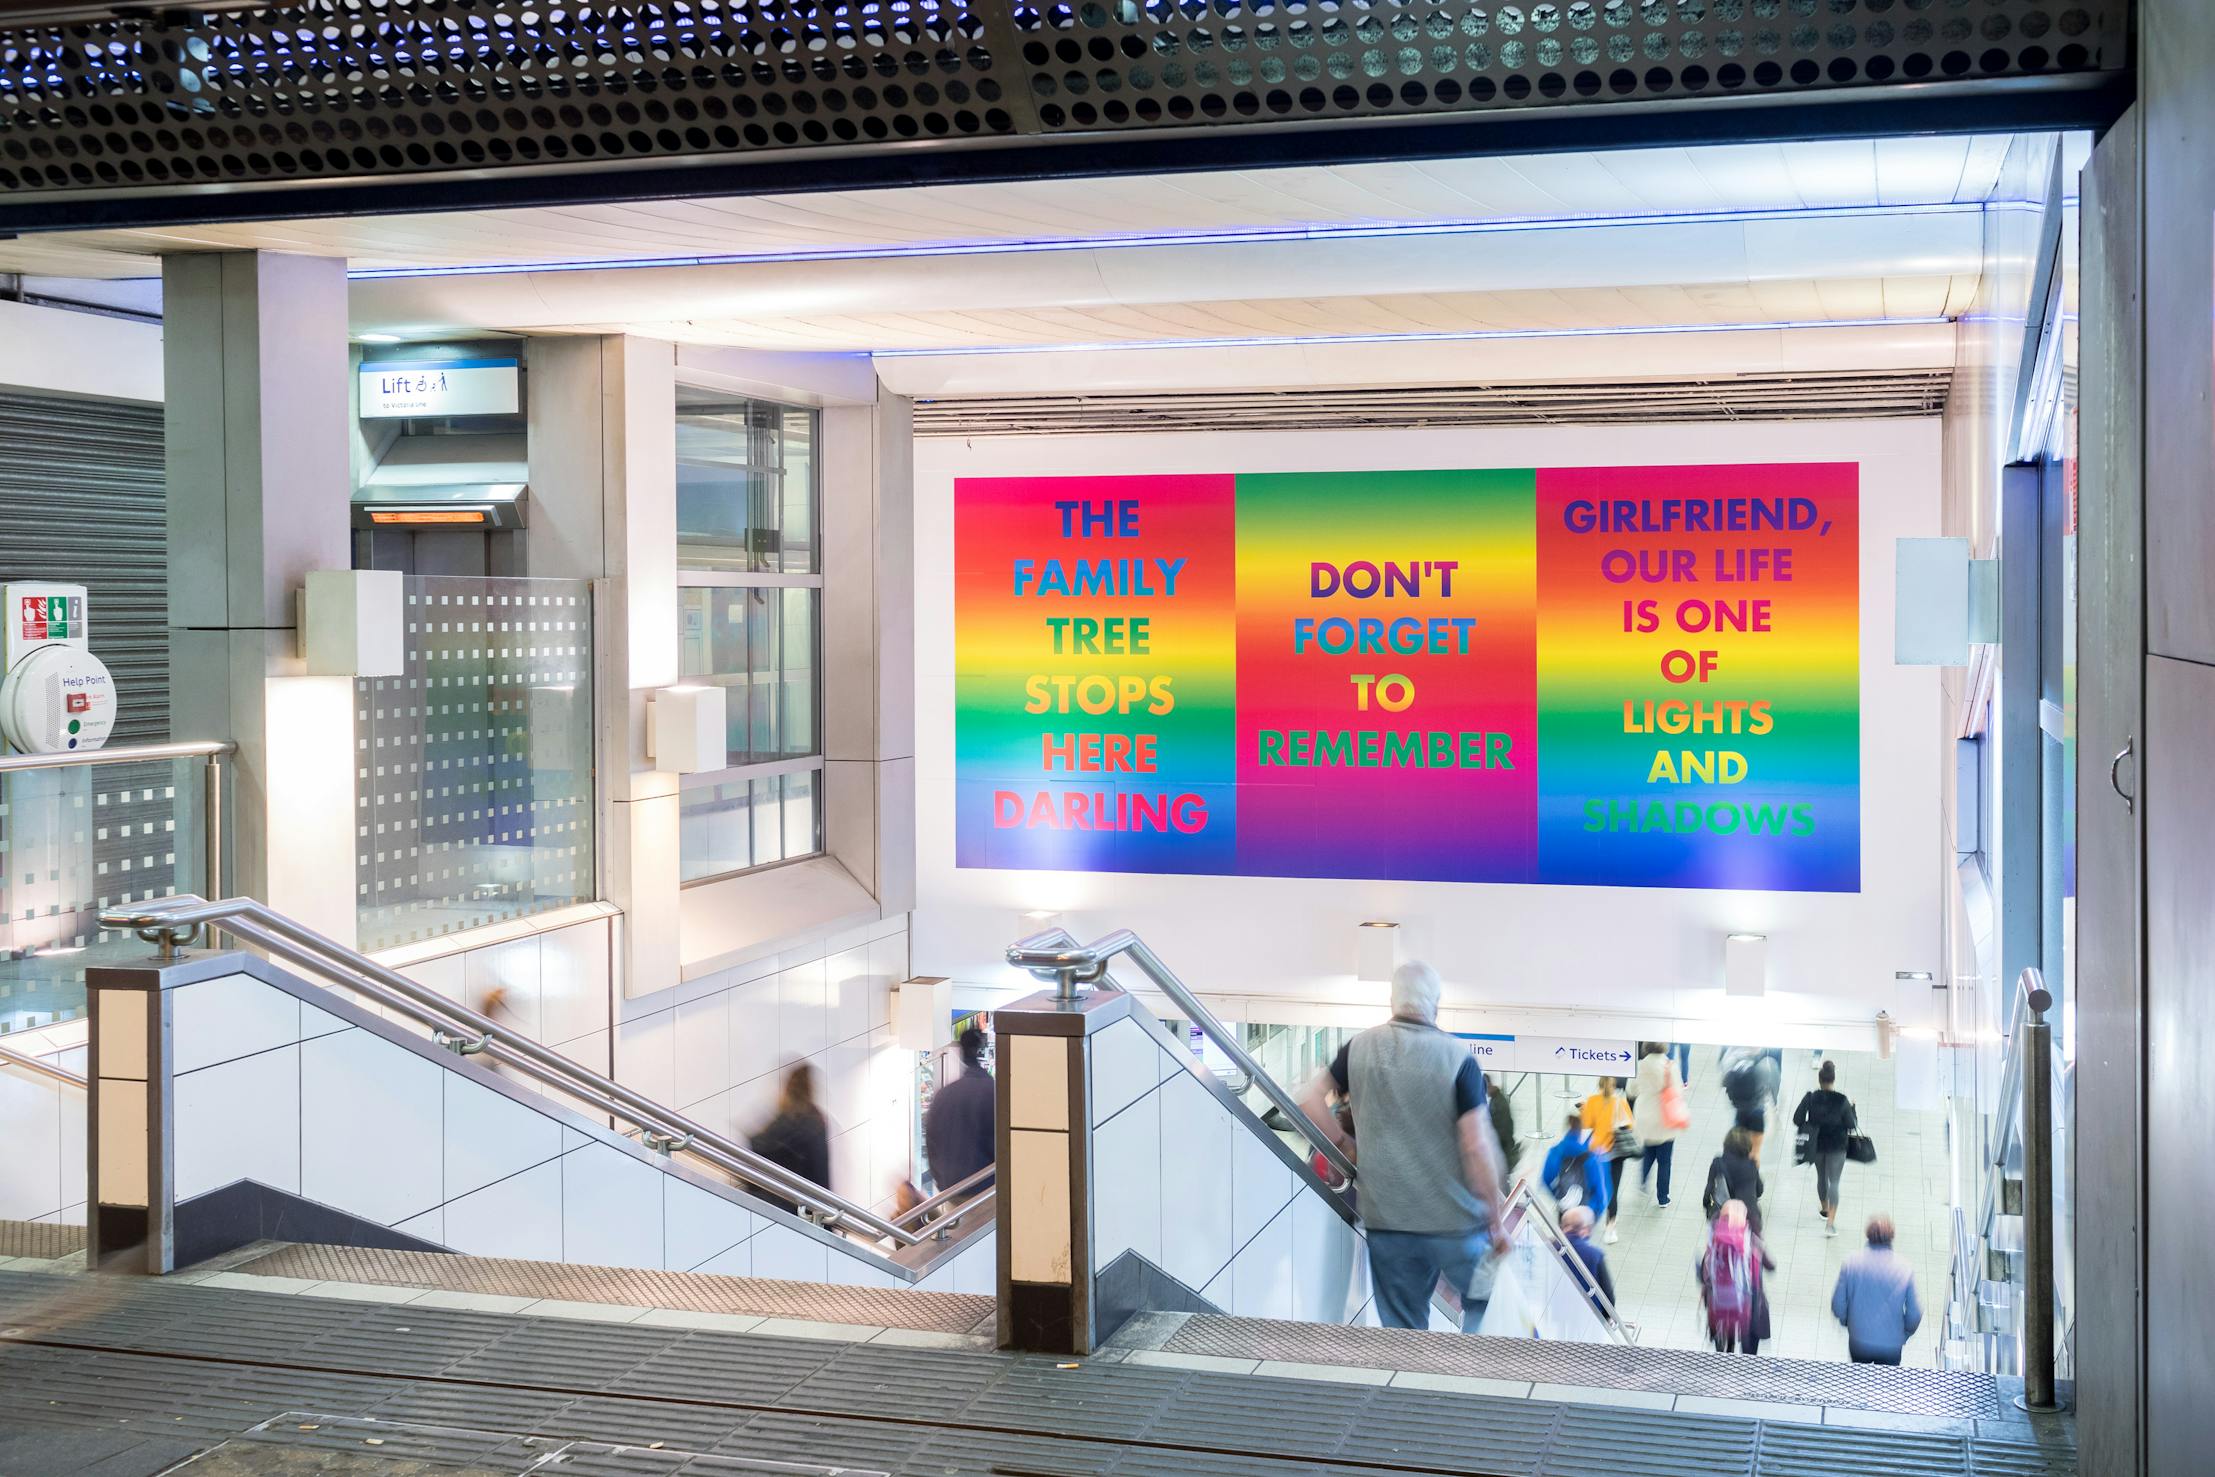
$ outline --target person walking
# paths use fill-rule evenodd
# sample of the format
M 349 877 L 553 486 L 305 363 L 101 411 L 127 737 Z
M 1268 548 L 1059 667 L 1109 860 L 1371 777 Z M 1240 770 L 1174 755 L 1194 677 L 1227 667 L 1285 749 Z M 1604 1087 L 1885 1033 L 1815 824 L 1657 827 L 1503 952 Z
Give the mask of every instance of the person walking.
M 1500 1150 L 1492 1133 L 1484 1076 L 1465 1044 L 1435 1025 L 1442 983 L 1430 965 L 1412 961 L 1395 969 L 1390 986 L 1392 1018 L 1355 1036 L 1309 1087 L 1301 1106 L 1315 1126 L 1335 1144 L 1346 1140 L 1330 1101 L 1334 1092 L 1346 1098 L 1359 1125 L 1359 1216 L 1365 1228 L 1378 1317 L 1386 1327 L 1428 1328 L 1431 1293 L 1442 1275 L 1462 1294 L 1462 1331 L 1475 1332 L 1486 1312 L 1494 1257 L 1511 1249 L 1505 1225 Z
M 1641 1147 L 1639 1189 L 1654 1193 L 1657 1206 L 1670 1205 L 1674 1141 L 1679 1131 L 1690 1123 L 1683 1082 L 1673 1056 L 1665 1043 L 1647 1042 L 1638 1065 L 1632 1122 Z
M 1763 1273 L 1775 1267 L 1750 1222 L 1748 1205 L 1733 1198 L 1722 1204 L 1711 1226 L 1708 1240 L 1695 1266 L 1711 1344 L 1718 1352 L 1758 1354 L 1761 1342 L 1770 1336 L 1770 1314 Z
M 1596 1217 L 1607 1209 L 1611 1186 L 1603 1156 L 1597 1152 L 1580 1114 L 1565 1117 L 1563 1136 L 1551 1146 L 1541 1166 L 1540 1179 L 1559 1206 L 1566 1209 L 1582 1206 L 1592 1210 Z
M 1562 1213 L 1561 1222 L 1567 1245 L 1562 1254 L 1566 1265 L 1573 1261 L 1570 1272 L 1604 1321 L 1619 1315 L 1615 1289 L 1604 1251 L 1590 1240 L 1596 1219 L 1590 1207 L 1578 1205 Z M 1580 1266 L 1584 1275 L 1577 1275 Z
M 1692 1051 L 1689 1043 L 1676 1042 L 1668 1044 L 1668 1054 L 1678 1067 L 1680 1079 L 1685 1086 L 1689 1088 Z
M 1504 1175 L 1511 1180 L 1521 1153 L 1521 1146 L 1517 1135 L 1511 1098 L 1501 1087 L 1496 1075 L 1487 1074 L 1485 1078 L 1489 1113 L 1496 1141 L 1501 1151 Z
M 1857 1363 L 1900 1365 L 1905 1345 L 1921 1325 L 1922 1312 L 1911 1267 L 1894 1249 L 1895 1227 L 1888 1215 L 1872 1215 L 1865 1228 L 1866 1247 L 1844 1261 L 1832 1297 L 1832 1315 L 1847 1329 L 1850 1359 Z
M 1841 1180 L 1850 1137 L 1858 1130 L 1857 1112 L 1847 1096 L 1835 1090 L 1836 1070 L 1834 1063 L 1825 1059 L 1818 1072 L 1818 1088 L 1805 1094 L 1792 1115 L 1795 1128 L 1808 1133 L 1811 1159 L 1815 1167 L 1819 1213 L 1826 1226 L 1826 1235 L 1835 1237 Z
M 804 1061 L 793 1066 L 784 1078 L 776 1114 L 752 1139 L 751 1146 L 756 1153 L 815 1185 L 829 1188 L 830 1164 L 828 1121 L 815 1100 L 813 1067 Z M 798 1212 L 798 1203 L 772 1191 L 760 1190 L 763 1198 L 789 1212 Z
M 1723 1206 L 1733 1201 L 1740 1203 L 1752 1231 L 1759 1237 L 1762 1229 L 1760 1198 L 1766 1189 L 1752 1152 L 1753 1137 L 1745 1129 L 1735 1126 L 1725 1134 L 1722 1152 L 1711 1161 L 1702 1206 L 1711 1220 L 1718 1216 Z
M 982 1030 L 972 1024 L 963 1031 L 958 1043 L 963 1066 L 960 1076 L 937 1087 L 925 1117 L 925 1149 L 927 1161 L 936 1189 L 944 1192 L 995 1163 L 995 1084 L 982 1065 L 987 1040 Z M 993 1182 L 987 1179 L 974 1188 L 979 1193 Z
M 1622 1093 L 1622 1080 L 1615 1077 L 1600 1077 L 1596 1092 L 1586 1098 L 1582 1106 L 1581 1120 L 1590 1137 L 1592 1150 L 1606 1160 L 1609 1187 L 1606 1205 L 1604 1241 L 1613 1245 L 1618 1239 L 1616 1224 L 1620 1207 L 1622 1178 L 1629 1156 L 1626 1149 L 1618 1147 L 1617 1137 L 1631 1138 L 1632 1115 L 1629 1103 Z

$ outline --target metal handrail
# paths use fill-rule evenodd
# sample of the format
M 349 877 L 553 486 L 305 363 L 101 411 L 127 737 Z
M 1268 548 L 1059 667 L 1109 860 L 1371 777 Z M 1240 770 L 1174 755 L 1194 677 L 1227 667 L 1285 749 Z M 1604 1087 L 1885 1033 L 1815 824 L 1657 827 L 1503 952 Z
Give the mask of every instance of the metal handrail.
M 1511 1231 L 1523 1222 L 1535 1222 L 1540 1240 L 1554 1252 L 1593 1303 L 1606 1329 L 1624 1344 L 1634 1345 L 1638 1342 L 1641 1326 L 1624 1318 L 1615 1303 L 1600 1287 L 1596 1279 L 1569 1247 L 1567 1233 L 1550 1214 L 1535 1192 L 1533 1178 L 1524 1177 L 1517 1180 L 1507 1199 L 1504 1217 Z
M 0 1046 L 0 1069 L 16 1069 L 47 1078 L 65 1087 L 84 1090 L 88 1087 L 87 1079 L 71 1070 L 13 1050 L 5 1046 Z
M 175 958 L 179 946 L 203 928 L 218 929 L 258 946 L 283 961 L 324 975 L 433 1031 L 485 1043 L 482 1054 L 675 1145 L 756 1188 L 809 1209 L 833 1225 L 850 1225 L 901 1247 L 918 1245 L 925 1239 L 817 1185 L 700 1124 L 617 1083 L 246 897 L 210 902 L 187 894 L 101 915 L 104 927 L 133 930 L 158 947 L 164 960 Z
M 996 1174 L 997 1165 L 988 1164 L 950 1187 L 945 1188 L 891 1218 L 891 1224 L 904 1228 L 912 1223 L 919 1224 L 933 1211 L 967 1195 Z
M 182 741 L 173 743 L 127 746 L 46 754 L 18 754 L 0 755 L 0 773 L 55 768 L 87 767 L 110 764 L 183 758 L 225 756 L 236 753 L 236 745 L 227 741 Z
M 1354 1162 L 1313 1121 L 1281 1084 L 1277 1083 L 1179 978 L 1130 930 L 1119 930 L 1087 945 L 1078 945 L 1067 931 L 1056 928 L 1017 942 L 1006 950 L 1007 962 L 1043 978 L 1055 979 L 1062 999 L 1073 999 L 1078 984 L 1096 984 L 1107 979 L 1110 960 L 1124 954 L 1177 1006 L 1183 1017 L 1201 1029 L 1247 1077 L 1251 1086 L 1258 1087 L 1350 1186 L 1357 1176 Z

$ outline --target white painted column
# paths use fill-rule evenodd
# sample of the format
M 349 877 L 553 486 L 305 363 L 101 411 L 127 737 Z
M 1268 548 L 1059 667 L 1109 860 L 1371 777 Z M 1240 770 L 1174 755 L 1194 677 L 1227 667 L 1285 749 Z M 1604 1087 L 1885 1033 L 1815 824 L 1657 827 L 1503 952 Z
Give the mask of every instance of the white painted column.
M 823 411 L 822 514 L 824 579 L 823 624 L 826 849 L 869 889 L 886 915 L 913 909 L 915 892 L 913 419 L 911 400 L 881 392 L 875 405 L 831 408 Z
M 231 792 L 229 891 L 253 896 L 344 943 L 356 932 L 356 808 L 353 686 L 350 678 L 303 676 L 295 627 L 296 596 L 311 569 L 349 569 L 352 424 L 345 261 L 262 252 L 175 255 L 164 259 L 166 444 L 172 558 L 169 575 L 172 731 L 177 738 L 228 738 L 240 745 Z
M 675 350 L 669 343 L 613 335 L 605 338 L 536 339 L 529 346 L 530 479 L 532 506 L 528 561 L 533 576 L 595 579 L 595 699 L 600 893 L 623 911 L 615 953 L 618 993 L 634 995 L 671 988 L 679 981 L 679 777 L 654 770 L 646 745 L 646 709 L 652 691 L 677 683 L 680 668 L 675 497 Z

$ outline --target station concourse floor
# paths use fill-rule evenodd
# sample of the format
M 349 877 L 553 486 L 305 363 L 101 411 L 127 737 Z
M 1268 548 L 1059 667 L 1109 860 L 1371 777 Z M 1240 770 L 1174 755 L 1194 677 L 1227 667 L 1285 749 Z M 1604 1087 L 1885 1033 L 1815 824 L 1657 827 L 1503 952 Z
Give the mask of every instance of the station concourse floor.
M 1793 1165 L 1791 1110 L 1813 1086 L 1820 1059 L 1797 1047 L 1785 1050 L 1779 1103 L 1772 1109 L 1762 1154 L 1764 1239 L 1779 1268 L 1768 1276 L 1773 1338 L 1761 1350 L 1767 1356 L 1846 1361 L 1846 1334 L 1829 1313 L 1830 1299 L 1843 1258 L 1862 1248 L 1867 1218 L 1882 1210 L 1897 1224 L 1896 1251 L 1912 1262 L 1924 1313 L 1923 1324 L 1904 1352 L 1904 1365 L 1934 1367 L 1949 1286 L 1951 1212 L 1945 1114 L 1896 1108 L 1893 1063 L 1869 1053 L 1837 1054 L 1838 1087 L 1855 1102 L 1862 1130 L 1877 1145 L 1876 1163 L 1845 1165 L 1836 1239 L 1826 1237 L 1816 1209 L 1814 1167 Z M 1604 1246 L 1624 1316 L 1639 1326 L 1642 1346 L 1693 1350 L 1707 1346 L 1693 1268 L 1708 1228 L 1701 1204 L 1707 1169 L 1735 1115 L 1722 1091 L 1716 1047 L 1695 1046 L 1691 1074 L 1692 1126 L 1676 1139 L 1671 1205 L 1665 1209 L 1637 1188 L 1638 1165 L 1626 1167 L 1617 1245 Z M 1547 1080 L 1548 1142 L 1557 1137 L 1563 1107 L 1557 1078 Z M 1579 1093 L 1592 1091 L 1597 1079 L 1567 1079 Z M 1531 1127 L 1518 1123 L 1528 1154 L 1545 1148 L 1527 1141 Z

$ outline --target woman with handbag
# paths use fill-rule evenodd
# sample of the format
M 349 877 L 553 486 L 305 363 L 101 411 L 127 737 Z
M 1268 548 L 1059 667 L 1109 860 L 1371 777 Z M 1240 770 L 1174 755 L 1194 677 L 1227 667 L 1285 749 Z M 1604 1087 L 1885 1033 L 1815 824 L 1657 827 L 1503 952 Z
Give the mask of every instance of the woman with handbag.
M 1620 1206 L 1621 1185 L 1626 1164 L 1640 1152 L 1629 1103 L 1622 1093 L 1622 1080 L 1614 1077 L 1598 1078 L 1599 1090 L 1585 1100 L 1580 1118 L 1589 1136 L 1591 1151 L 1608 1159 L 1609 1191 L 1604 1242 L 1611 1245 L 1618 1240 L 1616 1225 Z
M 1819 1214 L 1826 1224 L 1826 1235 L 1835 1237 L 1842 1168 L 1848 1156 L 1849 1142 L 1858 1132 L 1858 1116 L 1850 1099 L 1834 1089 L 1836 1067 L 1826 1059 L 1818 1072 L 1818 1087 L 1805 1095 L 1793 1114 L 1794 1125 L 1808 1135 L 1810 1152 L 1816 1169 Z
M 1633 1127 L 1641 1146 L 1639 1185 L 1641 1190 L 1657 1190 L 1656 1205 L 1663 1207 L 1670 1205 L 1674 1140 L 1679 1132 L 1690 1126 L 1689 1106 L 1676 1062 L 1664 1042 L 1644 1042 L 1636 1076 L 1636 1090 L 1633 1101 Z

